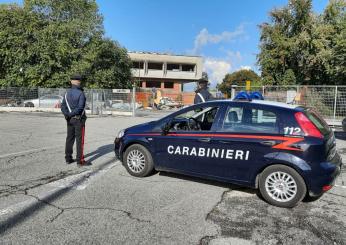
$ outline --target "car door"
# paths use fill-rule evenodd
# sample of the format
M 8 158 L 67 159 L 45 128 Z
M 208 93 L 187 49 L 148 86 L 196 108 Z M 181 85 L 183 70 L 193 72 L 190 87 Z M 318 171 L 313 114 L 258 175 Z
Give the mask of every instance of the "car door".
M 45 107 L 49 108 L 53 108 L 54 106 L 55 101 L 55 97 L 51 95 L 50 95 L 46 97 L 44 101 L 45 105 Z
M 253 176 L 270 158 L 272 154 L 276 154 L 276 150 L 271 148 L 281 140 L 279 127 L 280 123 L 279 118 L 279 114 L 274 108 L 263 108 L 263 106 L 249 103 L 243 103 L 239 105 L 235 104 L 229 105 L 222 122 L 217 130 L 217 134 L 214 138 L 214 145 L 219 149 L 225 153 L 219 160 L 217 175 L 224 179 L 241 182 L 253 182 Z
M 46 108 L 50 107 L 49 106 L 49 96 L 43 96 L 39 98 L 39 107 Z
M 208 149 L 212 145 L 211 135 L 215 130 L 222 113 L 222 107 L 214 105 L 201 105 L 192 107 L 190 110 L 178 115 L 171 119 L 174 121 L 172 127 L 167 134 L 155 137 L 155 162 L 159 170 L 168 170 L 172 171 L 193 173 L 202 175 L 207 174 L 211 174 L 209 161 L 210 161 Z M 175 123 L 182 123 L 189 116 L 193 116 L 198 120 L 202 120 L 201 130 L 192 130 L 184 129 L 184 125 L 180 126 L 183 128 L 177 128 Z M 206 112 L 202 113 L 204 109 Z

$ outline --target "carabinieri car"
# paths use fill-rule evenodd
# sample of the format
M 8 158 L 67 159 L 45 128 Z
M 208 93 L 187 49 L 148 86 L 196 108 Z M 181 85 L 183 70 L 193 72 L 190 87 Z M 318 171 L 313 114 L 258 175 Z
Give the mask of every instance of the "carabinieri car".
M 281 207 L 292 207 L 299 203 L 304 197 L 311 197 L 316 199 L 331 188 L 341 169 L 342 161 L 336 150 L 336 143 L 333 131 L 328 126 L 324 120 L 313 110 L 300 106 L 261 100 L 241 100 L 237 101 L 225 100 L 219 100 L 194 105 L 175 112 L 161 119 L 131 127 L 120 131 L 115 141 L 115 153 L 130 174 L 139 177 L 147 176 L 155 170 L 160 171 L 166 171 L 232 183 L 252 188 L 258 188 L 264 199 L 271 204 Z

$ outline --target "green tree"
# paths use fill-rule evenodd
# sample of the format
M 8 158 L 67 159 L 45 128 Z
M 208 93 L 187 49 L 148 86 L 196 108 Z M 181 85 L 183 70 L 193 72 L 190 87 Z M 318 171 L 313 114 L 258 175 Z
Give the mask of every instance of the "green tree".
M 69 76 L 74 72 L 85 73 L 88 87 L 108 88 L 115 87 L 128 87 L 131 80 L 131 62 L 127 55 L 126 50 L 113 41 L 104 38 L 103 19 L 99 12 L 95 0 L 77 0 L 73 1 L 65 0 L 25 0 L 23 8 L 16 5 L 3 5 L 0 9 L 0 30 L 1 46 L 0 61 L 4 65 L 0 73 L 0 82 L 2 86 L 22 86 L 59 87 L 68 85 Z
M 261 32 L 260 43 L 260 52 L 257 56 L 263 79 L 279 85 L 286 85 L 295 83 L 300 84 L 341 84 L 345 83 L 345 59 L 346 55 L 345 48 L 345 1 L 341 0 L 331 0 L 325 11 L 322 15 L 317 15 L 312 12 L 311 0 L 290 0 L 288 5 L 280 9 L 275 9 L 269 13 L 271 22 L 260 25 Z
M 291 69 L 298 80 L 305 79 L 304 71 L 297 69 L 305 59 L 297 49 L 298 45 L 296 36 L 300 35 L 304 37 L 311 27 L 311 0 L 290 0 L 289 5 L 279 9 L 274 9 L 269 13 L 271 22 L 260 25 L 261 32 L 260 43 L 260 52 L 258 56 L 258 62 L 262 71 L 262 76 L 265 80 L 269 80 L 275 84 L 285 84 L 284 77 L 287 69 Z
M 32 67 L 37 63 L 36 59 L 37 55 L 34 50 L 35 43 L 37 42 L 36 32 L 34 31 L 44 28 L 44 24 L 37 15 L 31 14 L 26 11 L 16 4 L 6 5 L 2 4 L 0 7 L 0 86 L 28 86 L 28 80 L 33 77 L 32 71 Z
M 221 92 L 226 94 L 231 95 L 231 86 L 234 85 L 241 86 L 245 86 L 246 82 L 244 81 L 250 80 L 253 87 L 254 86 L 258 86 L 262 85 L 262 83 L 261 79 L 254 71 L 245 69 L 241 69 L 243 70 L 236 71 L 232 73 L 228 74 L 226 74 L 221 84 L 220 83 L 217 87 Z
M 329 29 L 327 40 L 330 48 L 329 53 L 329 57 L 328 62 L 326 66 L 328 76 L 330 76 L 331 81 L 336 84 L 346 84 L 346 37 L 346 11 L 345 13 L 346 2 L 343 0 L 331 0 L 324 12 L 322 16 L 322 20 Z
M 96 39 L 89 43 L 88 51 L 83 56 L 80 62 L 74 64 L 72 69 L 76 71 L 82 71 L 85 75 L 88 87 L 93 88 L 131 88 L 131 69 L 132 63 L 127 54 L 127 50 L 119 46 L 119 44 L 109 39 Z
M 296 84 L 296 78 L 294 73 L 292 69 L 287 69 L 284 74 L 281 81 L 282 81 L 282 85 L 292 85 Z

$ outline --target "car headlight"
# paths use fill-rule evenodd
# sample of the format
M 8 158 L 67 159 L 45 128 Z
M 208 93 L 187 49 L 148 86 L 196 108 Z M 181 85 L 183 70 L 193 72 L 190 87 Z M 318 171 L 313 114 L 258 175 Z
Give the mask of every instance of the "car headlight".
M 118 132 L 118 136 L 116 137 L 120 138 L 124 136 L 125 130 L 123 130 L 125 129 L 121 130 Z

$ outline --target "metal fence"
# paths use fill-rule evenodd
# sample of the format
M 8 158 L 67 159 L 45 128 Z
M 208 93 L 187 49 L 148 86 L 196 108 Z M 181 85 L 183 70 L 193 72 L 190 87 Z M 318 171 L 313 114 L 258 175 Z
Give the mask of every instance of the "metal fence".
M 333 119 L 338 120 L 346 117 L 346 86 L 262 86 L 260 87 L 252 87 L 250 91 L 258 91 L 262 93 L 266 100 L 276 101 L 293 104 L 297 104 L 305 106 L 314 108 L 323 116 L 328 119 Z M 246 87 L 235 87 L 235 93 L 246 90 Z
M 13 87 L 9 88 L 0 88 L 0 107 L 24 107 L 47 108 L 61 108 L 61 103 L 66 92 L 66 89 L 62 88 L 22 88 Z M 138 109 L 141 105 L 138 103 L 133 103 L 132 94 L 130 90 L 118 89 L 84 89 L 87 101 L 86 104 L 86 109 L 91 111 L 92 114 L 105 114 L 110 113 L 113 111 L 132 111 L 134 105 Z
M 339 120 L 346 117 L 346 86 L 264 86 L 262 87 L 252 87 L 250 91 L 258 91 L 262 93 L 266 100 L 271 100 L 294 104 L 299 104 L 314 108 L 322 114 L 325 118 Z M 133 90 L 125 89 L 84 89 L 87 99 L 87 108 L 93 114 L 108 114 L 114 111 L 122 111 L 134 113 L 134 108 L 137 109 L 150 106 L 152 100 L 150 91 L 138 90 L 134 95 Z M 63 88 L 0 88 L 0 107 L 27 107 L 50 108 L 60 108 L 61 103 L 66 90 Z M 165 103 L 173 103 L 177 102 L 178 104 L 185 105 L 193 103 L 194 93 L 172 91 L 168 90 L 162 93 L 162 98 L 169 98 L 172 100 Z M 247 90 L 245 87 L 235 87 L 234 93 Z

